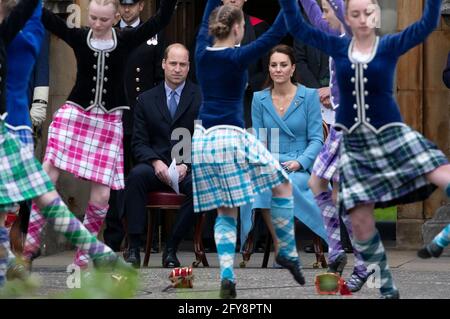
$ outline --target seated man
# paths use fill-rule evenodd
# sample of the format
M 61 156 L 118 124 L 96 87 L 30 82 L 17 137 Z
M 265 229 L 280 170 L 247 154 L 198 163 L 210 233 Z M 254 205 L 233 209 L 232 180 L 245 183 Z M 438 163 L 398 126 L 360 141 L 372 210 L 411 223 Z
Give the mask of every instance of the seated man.
M 200 88 L 196 85 L 186 80 L 189 69 L 189 51 L 181 44 L 172 44 L 165 49 L 162 65 L 165 81 L 154 88 L 141 94 L 135 107 L 135 112 L 132 142 L 132 150 L 137 164 L 131 171 L 126 181 L 125 190 L 125 215 L 127 219 L 129 240 L 129 255 L 127 262 L 132 263 L 136 268 L 140 267 L 140 257 L 141 237 L 145 228 L 147 195 L 151 191 L 172 191 L 168 168 L 175 157 L 179 174 L 179 191 L 187 196 L 181 208 L 171 236 L 168 240 L 163 255 L 163 267 L 169 268 L 181 266 L 176 255 L 178 246 L 193 223 L 194 217 L 192 195 L 192 183 L 190 169 L 190 148 L 194 125 L 202 100 Z M 190 131 L 189 139 L 180 141 L 172 139 L 172 133 L 176 130 Z M 182 158 L 178 157 L 180 145 L 184 146 Z M 177 138 L 181 134 L 176 133 L 173 138 Z

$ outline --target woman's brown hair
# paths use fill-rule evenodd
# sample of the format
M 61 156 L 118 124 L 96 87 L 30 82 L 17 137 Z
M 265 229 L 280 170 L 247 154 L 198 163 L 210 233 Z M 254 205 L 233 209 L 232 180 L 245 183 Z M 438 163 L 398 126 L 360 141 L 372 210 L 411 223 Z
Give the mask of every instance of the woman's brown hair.
M 292 65 L 296 65 L 296 61 L 294 52 L 293 48 L 287 45 L 281 44 L 280 44 L 271 49 L 269 53 L 269 65 L 270 63 L 270 58 L 271 58 L 273 54 L 278 53 L 284 54 L 288 56 L 290 61 L 291 61 Z M 271 90 L 274 86 L 274 83 L 272 78 L 271 77 L 269 73 L 268 75 L 265 82 L 263 86 L 265 88 L 271 88 Z M 297 83 L 296 79 L 295 70 L 291 78 L 291 83 L 296 84 Z
M 209 21 L 209 34 L 220 40 L 227 38 L 230 34 L 234 24 L 242 22 L 244 17 L 242 10 L 228 5 L 224 5 L 219 7 L 218 7 L 210 14 Z

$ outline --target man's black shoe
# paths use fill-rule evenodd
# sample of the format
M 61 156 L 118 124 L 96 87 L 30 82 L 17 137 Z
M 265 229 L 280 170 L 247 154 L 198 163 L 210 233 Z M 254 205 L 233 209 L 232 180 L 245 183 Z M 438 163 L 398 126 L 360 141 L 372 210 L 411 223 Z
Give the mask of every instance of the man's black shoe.
M 141 261 L 140 256 L 140 252 L 139 248 L 130 248 L 126 257 L 126 262 L 131 264 L 134 268 L 140 268 Z
M 176 255 L 176 251 L 172 248 L 166 248 L 164 251 L 162 258 L 162 264 L 164 268 L 173 268 L 180 267 L 180 263 Z
M 220 298 L 225 299 L 232 299 L 236 298 L 236 287 L 235 289 L 236 284 L 233 282 L 227 279 L 223 279 L 221 283 L 220 296 Z

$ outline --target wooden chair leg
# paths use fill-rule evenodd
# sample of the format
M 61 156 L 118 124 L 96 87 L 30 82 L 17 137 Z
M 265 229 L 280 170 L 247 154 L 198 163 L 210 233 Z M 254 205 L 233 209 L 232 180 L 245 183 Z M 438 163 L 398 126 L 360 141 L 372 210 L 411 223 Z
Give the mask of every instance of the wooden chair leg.
M 240 264 L 240 268 L 245 268 L 250 259 L 253 252 L 254 246 L 254 241 L 256 229 L 257 219 L 257 217 L 255 217 L 260 215 L 255 215 L 254 221 L 245 241 L 242 250 L 242 254 L 243 260 Z M 253 214 L 261 214 L 261 212 L 253 212 Z
M 263 260 L 262 264 L 262 268 L 267 268 L 268 264 L 268 262 L 271 250 L 272 242 L 272 238 L 270 234 L 268 234 L 266 244 Z
M 209 264 L 206 257 L 202 240 L 202 233 L 203 227 L 205 220 L 205 214 L 203 213 L 199 216 L 197 216 L 197 221 L 195 226 L 194 237 L 194 250 L 196 258 L 192 265 L 194 267 L 198 267 L 199 264 L 202 263 L 204 267 L 209 267 Z
M 315 268 L 319 268 L 320 266 L 323 268 L 327 268 L 328 266 L 324 255 L 322 242 L 320 237 L 318 235 L 314 235 L 313 240 L 314 249 L 316 257 L 316 263 L 314 263 L 313 267 Z
M 22 222 L 21 214 L 19 213 L 10 230 L 10 246 L 13 253 L 21 255 L 23 250 L 24 238 L 23 234 L 21 230 L 21 220 Z
M 147 230 L 147 236 L 145 254 L 143 265 L 144 267 L 148 267 L 149 260 L 150 256 L 153 238 L 153 226 L 152 228 L 154 216 L 152 209 L 148 209 L 148 216 L 147 221 L 148 219 Z

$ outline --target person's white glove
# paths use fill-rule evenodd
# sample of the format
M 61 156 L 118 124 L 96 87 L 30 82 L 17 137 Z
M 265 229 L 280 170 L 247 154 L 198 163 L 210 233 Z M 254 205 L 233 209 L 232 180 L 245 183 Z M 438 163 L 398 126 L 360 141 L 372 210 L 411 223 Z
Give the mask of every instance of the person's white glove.
M 30 115 L 33 126 L 40 126 L 44 122 L 46 118 L 48 99 L 49 87 L 35 87 L 34 90 L 32 106 L 30 111 Z

